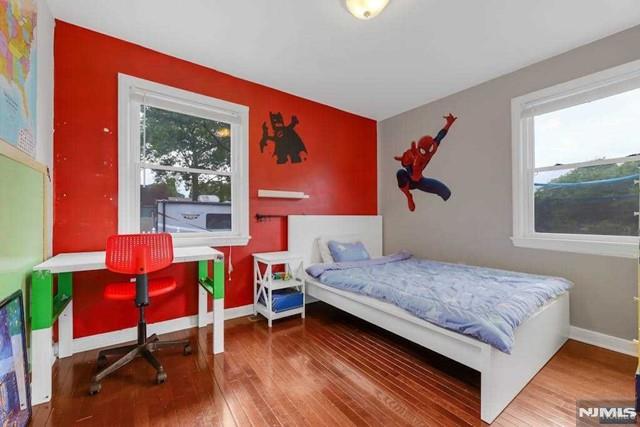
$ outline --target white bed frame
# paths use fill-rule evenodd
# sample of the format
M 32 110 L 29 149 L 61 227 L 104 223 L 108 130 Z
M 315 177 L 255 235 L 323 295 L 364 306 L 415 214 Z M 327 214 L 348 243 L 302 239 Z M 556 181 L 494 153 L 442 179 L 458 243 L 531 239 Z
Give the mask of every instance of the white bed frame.
M 515 341 L 510 356 L 483 342 L 424 321 L 393 305 L 375 299 L 326 286 L 308 277 L 306 283 L 308 295 L 365 320 L 480 372 L 481 376 L 481 419 L 490 424 L 517 395 L 567 340 L 569 332 L 569 294 L 565 294 L 548 303 L 518 327 L 515 333 Z M 288 216 L 288 250 L 302 256 L 305 267 L 311 264 L 321 262 L 316 240 L 321 235 L 358 234 L 373 258 L 382 255 L 382 216 Z

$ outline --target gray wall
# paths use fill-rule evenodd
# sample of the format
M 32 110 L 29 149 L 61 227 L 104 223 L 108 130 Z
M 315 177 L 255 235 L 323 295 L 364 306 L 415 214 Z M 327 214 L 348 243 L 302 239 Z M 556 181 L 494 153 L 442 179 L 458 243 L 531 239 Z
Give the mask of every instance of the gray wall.
M 625 31 L 388 119 L 378 124 L 381 135 L 381 213 L 384 217 L 384 234 L 385 254 L 404 248 L 426 258 L 566 277 L 576 283 L 571 295 L 571 325 L 627 339 L 636 338 L 636 317 L 633 299 L 636 289 L 637 260 L 518 248 L 512 246 L 512 179 L 510 101 L 514 97 L 635 60 L 640 59 L 640 25 Z M 412 213 L 408 211 L 404 195 L 398 190 L 395 177 L 399 164 L 393 157 L 402 153 L 412 141 L 426 134 L 435 135 L 443 123 L 442 116 L 450 112 L 460 116 L 426 171 L 426 175 L 441 179 L 451 188 L 453 195 L 446 203 L 435 195 L 415 194 L 417 209 Z

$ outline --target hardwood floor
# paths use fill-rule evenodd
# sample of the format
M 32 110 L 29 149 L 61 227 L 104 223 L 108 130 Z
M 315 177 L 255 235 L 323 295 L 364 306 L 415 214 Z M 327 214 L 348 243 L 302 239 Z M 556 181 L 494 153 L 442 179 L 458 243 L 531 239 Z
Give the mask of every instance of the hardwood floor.
M 479 425 L 479 373 L 467 368 L 321 303 L 309 305 L 306 319 L 290 318 L 275 322 L 270 332 L 264 319 L 237 319 L 226 323 L 226 353 L 211 356 L 211 328 L 168 334 L 165 338 L 191 337 L 195 354 L 185 357 L 179 352 L 158 352 L 168 374 L 167 384 L 153 384 L 154 372 L 143 360 L 137 360 L 103 382 L 102 392 L 94 397 L 87 395 L 89 380 L 95 368 L 96 351 L 82 353 L 57 362 L 54 371 L 54 397 L 51 403 L 34 407 L 33 426 L 60 426 L 79 425 L 104 426 L 287 425 L 339 426 L 356 425 Z M 634 358 L 570 340 L 501 415 L 493 424 L 499 426 L 575 425 L 575 403 L 577 399 L 633 399 Z

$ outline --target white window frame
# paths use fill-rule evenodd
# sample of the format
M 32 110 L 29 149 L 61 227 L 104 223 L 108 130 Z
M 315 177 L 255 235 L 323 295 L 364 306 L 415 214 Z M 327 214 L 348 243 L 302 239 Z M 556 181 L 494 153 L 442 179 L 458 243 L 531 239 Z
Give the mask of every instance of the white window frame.
M 231 127 L 231 172 L 206 170 L 205 172 L 231 176 L 232 224 L 232 231 L 208 232 L 174 233 L 174 246 L 235 246 L 246 245 L 249 240 L 249 194 L 248 126 L 249 112 L 248 107 L 123 74 L 118 75 L 118 233 L 140 233 L 140 172 L 142 168 L 162 169 L 162 166 L 144 163 L 141 158 L 139 113 L 142 102 L 138 98 L 143 94 L 146 104 L 182 113 L 229 123 Z
M 629 258 L 638 258 L 639 240 L 637 236 L 615 236 L 553 233 L 539 233 L 534 230 L 534 194 L 533 185 L 535 166 L 535 148 L 534 121 L 532 116 L 525 113 L 532 110 L 551 111 L 579 104 L 576 99 L 589 99 L 591 94 L 602 94 L 610 90 L 640 88 L 640 60 L 639 60 L 544 89 L 512 99 L 511 106 L 512 137 L 513 221 L 513 245 L 520 247 Z M 640 156 L 615 159 L 598 160 L 536 169 L 552 170 L 640 160 Z

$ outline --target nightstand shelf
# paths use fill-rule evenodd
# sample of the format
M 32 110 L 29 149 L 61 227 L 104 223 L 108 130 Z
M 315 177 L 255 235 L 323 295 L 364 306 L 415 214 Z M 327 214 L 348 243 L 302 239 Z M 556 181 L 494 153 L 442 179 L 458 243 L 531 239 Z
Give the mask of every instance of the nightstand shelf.
M 272 321 L 281 318 L 300 314 L 303 319 L 305 315 L 305 303 L 302 258 L 289 252 L 272 252 L 268 253 L 253 253 L 254 261 L 254 314 L 260 314 L 268 320 L 268 326 L 272 328 Z M 274 272 L 273 266 L 282 266 L 282 271 Z M 286 278 L 274 278 L 274 274 L 286 275 Z M 291 289 L 291 292 L 282 292 L 287 289 Z M 293 303 L 292 308 L 286 307 Z
M 279 290 L 299 286 L 300 282 L 301 281 L 297 279 L 281 280 L 276 279 L 278 280 L 272 280 L 271 283 L 265 283 L 265 285 L 273 290 Z
M 275 320 L 286 317 L 294 315 L 301 314 L 304 318 L 304 306 L 292 309 L 280 312 L 272 312 L 271 320 Z M 257 303 L 255 307 L 256 314 L 260 314 L 269 320 L 269 311 L 266 306 L 261 303 Z

